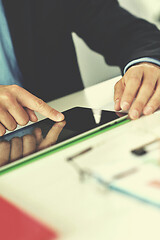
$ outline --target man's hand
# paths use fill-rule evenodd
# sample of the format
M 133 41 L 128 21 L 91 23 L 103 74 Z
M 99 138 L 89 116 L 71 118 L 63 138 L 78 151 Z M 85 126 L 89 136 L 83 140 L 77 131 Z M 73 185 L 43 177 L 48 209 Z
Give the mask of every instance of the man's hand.
M 34 112 L 35 111 L 36 111 L 54 121 L 61 121 L 64 119 L 64 115 L 55 110 L 48 105 L 42 100 L 33 95 L 24 89 L 16 85 L 2 86 L 1 84 L 0 89 L 0 136 L 4 135 L 7 129 L 11 131 L 16 129 L 17 125 L 18 124 L 22 126 L 25 126 L 29 121 L 35 122 L 38 120 Z
M 116 83 L 115 88 L 114 98 L 115 104 L 115 110 L 117 111 L 121 110 L 121 109 L 125 111 L 129 110 L 129 116 L 131 119 L 135 119 L 140 118 L 141 114 L 148 115 L 152 114 L 155 111 L 160 107 L 160 68 L 156 65 L 149 63 L 142 63 L 129 68 L 129 69 L 120 81 Z

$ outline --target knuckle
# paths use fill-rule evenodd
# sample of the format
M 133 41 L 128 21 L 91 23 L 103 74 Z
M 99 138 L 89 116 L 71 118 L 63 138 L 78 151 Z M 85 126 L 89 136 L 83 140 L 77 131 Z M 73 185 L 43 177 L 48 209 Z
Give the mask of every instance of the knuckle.
M 131 103 L 133 101 L 134 97 L 134 93 L 132 92 L 128 93 L 124 93 L 126 94 L 123 96 L 123 101 L 125 101 Z
M 9 92 L 11 91 L 4 91 L 2 95 L 1 96 L 6 103 L 9 102 L 11 102 L 13 99 L 13 97 L 11 93 Z
M 146 83 L 145 84 L 146 89 L 154 89 L 155 87 L 155 83 L 152 81 L 150 81 Z
M 134 81 L 134 83 L 139 85 L 141 83 L 141 79 L 138 75 L 134 75 L 130 78 Z
M 44 104 L 44 101 L 41 99 L 37 99 L 36 103 L 38 111 L 39 110 L 43 110 L 45 102 Z
M 138 74 L 142 74 L 143 70 L 144 70 L 143 65 L 139 64 L 137 64 L 135 65 L 130 67 L 127 72 L 131 74 L 135 73 Z
M 15 85 L 11 85 L 10 88 L 12 92 L 16 92 L 16 93 L 20 91 L 21 87 L 17 85 L 13 84 Z
M 153 72 L 157 72 L 158 66 L 154 64 L 150 63 L 147 63 L 147 67 L 153 71 Z
M 127 78 L 128 80 L 132 80 L 138 83 L 141 82 L 143 74 L 144 70 L 143 72 L 143 67 L 141 66 L 136 65 L 132 67 L 128 70 L 127 74 Z
M 145 64 L 144 63 L 141 63 L 134 65 L 135 70 L 139 73 L 143 73 L 145 69 Z
M 158 73 L 157 70 L 158 69 L 154 66 L 151 66 L 151 71 L 154 76 L 156 73 Z
M 51 116 L 56 115 L 56 111 L 54 109 L 50 108 L 48 111 L 49 116 Z
M 16 112 L 18 109 L 17 105 L 14 100 L 13 98 L 12 105 L 9 105 L 8 108 L 9 112 L 11 110 Z

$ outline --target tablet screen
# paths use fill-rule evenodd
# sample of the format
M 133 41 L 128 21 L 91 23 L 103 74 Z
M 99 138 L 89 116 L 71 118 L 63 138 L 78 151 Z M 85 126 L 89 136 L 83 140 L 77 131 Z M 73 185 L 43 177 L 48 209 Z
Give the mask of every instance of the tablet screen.
M 109 111 L 105 111 L 95 110 L 87 108 L 76 107 L 71 109 L 64 112 L 65 117 L 65 121 L 57 123 L 52 121 L 49 119 L 45 119 L 39 122 L 20 129 L 11 133 L 7 134 L 0 138 L 0 167 L 2 167 L 23 158 L 52 146 L 54 146 L 65 141 L 96 128 L 102 126 L 107 123 L 112 122 L 127 114 L 121 114 Z

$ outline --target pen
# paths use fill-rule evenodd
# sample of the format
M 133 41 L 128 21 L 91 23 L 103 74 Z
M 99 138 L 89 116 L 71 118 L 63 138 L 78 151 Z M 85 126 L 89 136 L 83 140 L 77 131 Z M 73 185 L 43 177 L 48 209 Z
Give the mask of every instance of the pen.
M 93 148 L 94 147 L 90 147 L 86 149 L 85 149 L 82 151 L 78 153 L 77 153 L 74 155 L 68 158 L 67 157 L 67 161 L 71 161 L 80 156 L 92 150 Z
M 71 161 L 80 156 L 98 147 L 99 146 L 101 146 L 107 143 L 104 141 L 100 141 L 102 142 L 98 142 L 98 143 L 88 147 L 88 148 L 85 149 L 79 152 L 74 155 L 67 158 L 67 161 Z

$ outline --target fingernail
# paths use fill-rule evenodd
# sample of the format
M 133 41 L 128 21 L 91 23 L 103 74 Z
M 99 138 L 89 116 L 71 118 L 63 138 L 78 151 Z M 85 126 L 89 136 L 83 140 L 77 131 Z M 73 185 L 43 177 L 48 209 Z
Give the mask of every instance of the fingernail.
M 139 112 L 136 110 L 132 110 L 130 114 L 131 119 L 137 119 L 139 116 Z
M 123 111 L 124 109 L 124 111 L 128 110 L 130 106 L 128 102 L 122 102 L 121 107 Z
M 119 104 L 120 100 L 118 98 L 115 102 L 115 106 L 114 107 L 115 109 L 119 109 Z
M 63 121 L 64 119 L 64 115 L 62 113 L 58 113 L 56 116 L 56 121 Z
M 143 112 L 145 115 L 149 115 L 153 113 L 153 108 L 149 106 L 145 107 Z

